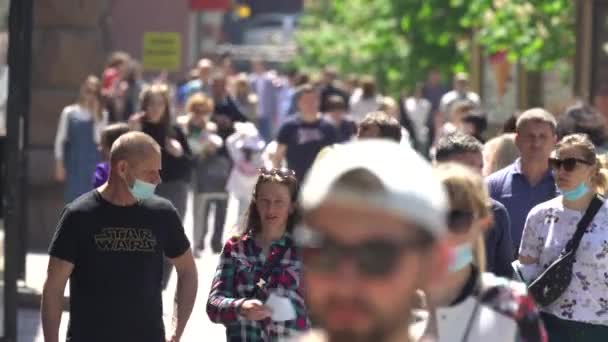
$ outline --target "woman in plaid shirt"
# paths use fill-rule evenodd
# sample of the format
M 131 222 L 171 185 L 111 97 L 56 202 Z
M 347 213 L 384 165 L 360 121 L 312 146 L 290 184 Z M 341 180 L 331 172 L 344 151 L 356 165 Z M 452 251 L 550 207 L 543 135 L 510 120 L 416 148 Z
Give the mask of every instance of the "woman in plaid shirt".
M 298 184 L 293 171 L 286 169 L 262 169 L 256 183 L 245 226 L 241 235 L 232 238 L 225 244 L 213 282 L 207 305 L 207 313 L 212 322 L 226 325 L 227 342 L 283 341 L 308 328 L 309 324 L 304 303 L 300 278 L 301 272 L 300 253 L 294 246 L 291 234 L 296 218 L 295 203 Z M 280 317 L 273 317 L 272 309 L 264 304 L 270 294 L 288 299 L 295 310 L 295 318 L 287 320 Z

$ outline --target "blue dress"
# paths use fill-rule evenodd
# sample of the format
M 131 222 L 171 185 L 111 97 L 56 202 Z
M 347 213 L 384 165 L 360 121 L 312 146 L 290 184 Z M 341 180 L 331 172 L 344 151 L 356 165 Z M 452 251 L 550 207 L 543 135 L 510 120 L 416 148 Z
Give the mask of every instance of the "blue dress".
M 96 165 L 99 161 L 100 157 L 94 137 L 94 119 L 84 120 L 73 115 L 68 115 L 68 127 L 66 141 L 64 147 L 64 162 L 66 173 L 66 187 L 64 197 L 65 202 L 69 203 L 81 195 L 93 189 L 91 178 L 95 171 Z

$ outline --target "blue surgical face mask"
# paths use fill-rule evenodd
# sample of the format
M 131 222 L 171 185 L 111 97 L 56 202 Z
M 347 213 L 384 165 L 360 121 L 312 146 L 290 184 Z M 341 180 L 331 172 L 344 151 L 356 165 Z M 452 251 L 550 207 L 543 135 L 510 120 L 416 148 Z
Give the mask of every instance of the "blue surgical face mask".
M 150 183 L 136 179 L 132 187 L 128 188 L 135 199 L 140 200 L 144 200 L 149 198 L 153 196 L 157 185 L 152 183 Z
M 453 258 L 449 266 L 449 271 L 453 273 L 453 272 L 457 272 L 463 269 L 474 261 L 472 245 L 469 243 L 465 243 L 460 245 L 459 245 L 452 248 L 452 256 Z
M 577 187 L 571 190 L 569 190 L 559 189 L 562 194 L 566 200 L 573 201 L 577 200 L 581 198 L 586 195 L 589 191 L 589 187 L 584 183 L 586 182 L 581 182 Z

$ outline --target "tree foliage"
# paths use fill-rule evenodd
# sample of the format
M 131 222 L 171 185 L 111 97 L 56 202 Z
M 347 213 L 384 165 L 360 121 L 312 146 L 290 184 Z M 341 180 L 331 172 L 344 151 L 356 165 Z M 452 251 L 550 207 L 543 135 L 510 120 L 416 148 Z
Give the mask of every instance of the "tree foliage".
M 488 54 L 506 52 L 511 61 L 520 61 L 526 68 L 535 70 L 550 67 L 555 61 L 572 55 L 574 49 L 573 6 L 571 0 L 386 0 L 328 0 L 310 7 L 302 21 L 298 36 L 299 53 L 295 61 L 301 68 L 308 69 L 329 64 L 337 66 L 344 73 L 373 74 L 388 91 L 399 92 L 404 85 L 411 85 L 423 79 L 430 68 L 437 68 L 446 73 L 467 69 L 472 43 L 477 41 Z

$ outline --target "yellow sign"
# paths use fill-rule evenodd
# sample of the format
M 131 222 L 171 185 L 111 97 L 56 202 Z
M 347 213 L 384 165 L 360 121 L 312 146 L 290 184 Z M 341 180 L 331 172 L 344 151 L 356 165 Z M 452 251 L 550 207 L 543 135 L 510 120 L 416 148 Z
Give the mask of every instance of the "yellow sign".
M 181 65 L 181 52 L 182 48 L 181 43 L 181 37 L 179 33 L 175 32 L 145 32 L 143 38 L 143 47 L 142 62 L 144 70 L 157 71 L 178 71 Z

